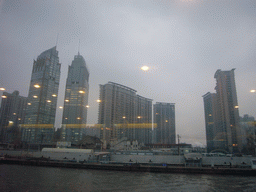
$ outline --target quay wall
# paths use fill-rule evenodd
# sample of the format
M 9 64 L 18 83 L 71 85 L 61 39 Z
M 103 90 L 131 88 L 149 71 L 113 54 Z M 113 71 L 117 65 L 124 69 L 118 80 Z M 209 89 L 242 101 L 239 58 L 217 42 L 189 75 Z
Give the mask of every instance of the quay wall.
M 203 157 L 202 160 L 202 164 L 205 165 L 230 165 L 230 162 L 232 166 L 250 165 L 251 165 L 251 159 L 255 159 L 255 156 L 254 158 L 252 157 Z
M 132 163 L 130 162 L 137 163 L 148 163 L 152 162 L 153 163 L 170 164 L 184 164 L 185 162 L 184 156 L 179 156 L 161 155 L 122 155 L 113 155 L 112 153 L 111 157 L 111 161 L 126 163 Z
M 115 154 L 111 154 L 111 160 L 112 162 L 121 163 L 150 163 L 171 164 L 175 165 L 181 164 L 185 164 L 185 160 L 184 156 L 159 155 L 139 155 L 133 154 L 135 155 Z M 40 157 L 44 156 L 46 158 L 50 157 L 51 159 L 62 160 L 66 157 L 66 159 L 73 160 L 74 157 L 76 161 L 85 161 L 83 160 L 89 161 L 95 159 L 94 155 L 90 153 L 86 154 L 74 153 L 60 153 L 38 152 L 16 151 L 14 151 L 0 150 L 0 156 L 3 155 L 7 154 L 13 156 L 27 156 Z M 233 166 L 242 166 L 251 165 L 251 161 L 252 159 L 256 159 L 256 157 L 202 157 L 202 165 L 208 166 L 212 166 L 212 165 L 216 166 L 221 165 L 226 166 L 231 164 Z

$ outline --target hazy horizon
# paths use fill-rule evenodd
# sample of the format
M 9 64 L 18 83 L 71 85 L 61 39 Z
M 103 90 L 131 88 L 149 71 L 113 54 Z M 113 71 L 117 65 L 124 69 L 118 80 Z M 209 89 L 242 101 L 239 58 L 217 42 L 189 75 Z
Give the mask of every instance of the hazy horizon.
M 19 91 L 21 95 L 27 97 L 33 64 L 33 60 L 44 51 L 53 47 L 57 44 L 61 66 L 61 76 L 57 106 L 63 106 L 66 80 L 69 66 L 79 51 L 84 58 L 90 73 L 89 82 L 89 96 L 88 123 L 93 124 L 97 123 L 98 111 L 99 84 L 105 84 L 110 81 L 124 85 L 137 90 L 138 95 L 153 99 L 153 103 L 160 102 L 175 103 L 176 113 L 176 134 L 181 135 L 181 142 L 190 143 L 196 145 L 206 144 L 203 100 L 202 96 L 208 92 L 215 92 L 216 81 L 213 76 L 217 70 L 229 70 L 236 68 L 235 77 L 240 116 L 247 114 L 256 117 L 256 93 L 250 93 L 250 89 L 256 89 L 255 69 L 256 55 L 256 1 L 214 1 L 192 0 L 156 1 L 152 0 L 126 1 L 84 1 L 80 0 L 74 1 L 65 0 L 57 1 L 46 0 L 44 1 L 0 0 L 0 55 L 1 61 L 0 87 L 6 88 L 6 92 L 12 93 L 15 89 Z M 60 127 L 62 114 L 62 110 L 57 108 L 56 119 L 56 128 Z M 150 67 L 149 71 L 145 72 L 140 69 L 144 64 Z

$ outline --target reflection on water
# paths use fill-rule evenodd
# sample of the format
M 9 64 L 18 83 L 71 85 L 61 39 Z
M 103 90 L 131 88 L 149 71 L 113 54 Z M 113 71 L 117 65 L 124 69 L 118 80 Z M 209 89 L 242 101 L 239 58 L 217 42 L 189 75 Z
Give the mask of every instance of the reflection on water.
M 45 167 L 19 166 L 20 165 L 0 165 L 0 188 L 3 191 L 157 191 L 234 191 L 256 191 L 256 177 L 234 176 L 208 175 L 180 174 L 145 173 L 127 172 L 105 171 L 74 169 L 53 168 Z

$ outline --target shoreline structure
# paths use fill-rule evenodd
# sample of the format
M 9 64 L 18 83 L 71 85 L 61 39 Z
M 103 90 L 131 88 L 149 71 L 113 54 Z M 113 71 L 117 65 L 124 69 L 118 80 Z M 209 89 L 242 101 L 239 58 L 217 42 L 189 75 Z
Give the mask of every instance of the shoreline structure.
M 254 157 L 203 157 L 197 161 L 186 161 L 185 156 L 157 155 L 137 153 L 138 154 L 132 153 L 131 155 L 123 154 L 118 154 L 107 152 L 93 152 L 87 151 L 84 155 L 80 153 L 71 153 L 67 156 L 68 153 L 54 153 L 50 156 L 43 156 L 50 153 L 38 152 L 31 153 L 20 151 L 0 151 L 0 155 L 4 157 L 0 160 L 0 164 L 11 164 L 35 166 L 53 167 L 66 168 L 87 169 L 103 170 L 124 171 L 147 172 L 172 173 L 204 174 L 214 174 L 233 175 L 256 176 L 256 169 L 252 169 L 250 162 Z M 81 157 L 79 161 L 77 157 Z M 54 154 L 55 158 L 52 158 Z M 72 159 L 71 156 L 75 156 Z

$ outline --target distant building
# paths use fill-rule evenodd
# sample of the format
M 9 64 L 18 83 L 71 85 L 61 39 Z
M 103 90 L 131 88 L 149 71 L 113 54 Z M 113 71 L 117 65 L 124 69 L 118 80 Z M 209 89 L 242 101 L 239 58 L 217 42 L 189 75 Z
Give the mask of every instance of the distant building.
M 19 127 L 19 125 L 24 123 L 24 120 L 27 103 L 27 98 L 19 95 L 19 91 L 15 91 L 12 93 L 3 92 L 2 98 L 0 114 L 0 142 L 5 143 L 12 143 L 20 141 L 21 137 Z
M 214 119 L 209 120 L 210 111 L 209 104 L 209 98 L 210 94 L 209 93 L 203 96 L 204 98 L 206 123 L 208 123 L 206 126 L 206 130 L 209 134 L 213 133 L 213 136 L 207 137 L 211 140 L 213 138 L 218 141 L 214 147 L 216 149 L 223 149 L 231 153 L 236 152 L 240 152 L 242 148 L 242 139 L 240 126 L 239 121 L 239 114 L 237 98 L 234 73 L 235 68 L 229 71 L 225 71 L 217 70 L 214 76 L 217 82 L 215 87 L 216 93 L 216 103 L 212 97 L 212 103 L 214 107 L 212 114 Z M 209 123 L 212 120 L 214 125 L 210 129 Z M 211 143 L 208 140 L 207 143 Z
M 63 112 L 62 127 L 62 140 L 68 141 L 76 145 L 78 141 L 82 139 L 82 136 L 85 131 L 87 120 L 88 97 L 89 91 L 89 72 L 85 61 L 83 57 L 78 53 L 74 58 L 72 62 L 71 66 L 69 66 L 68 75 L 66 83 L 65 97 L 64 104 Z
M 139 95 L 136 95 L 135 103 L 136 107 L 135 112 L 135 133 L 133 138 L 141 144 L 141 143 L 146 144 L 148 144 L 152 143 L 152 99 L 150 99 L 143 97 Z
M 242 117 L 240 117 L 240 123 L 241 131 L 242 139 L 243 137 L 242 143 L 244 147 L 244 151 L 243 152 L 251 155 L 255 155 L 256 145 L 256 122 L 254 117 L 247 114 L 246 114 Z
M 161 144 L 175 144 L 176 142 L 176 138 L 175 119 L 175 105 L 174 103 L 170 103 L 156 102 L 158 103 L 154 104 L 154 122 L 156 125 L 156 127 L 154 129 L 154 143 Z
M 30 84 L 26 114 L 25 119 L 25 123 L 22 128 L 22 141 L 26 143 L 42 144 L 43 143 L 51 143 L 54 132 L 55 117 L 57 101 L 59 85 L 61 64 L 59 62 L 58 52 L 55 47 L 50 49 L 45 51 L 38 56 L 36 61 L 34 61 L 31 79 Z
M 105 148 L 110 141 L 114 141 L 122 139 L 124 137 L 131 141 L 136 140 L 140 143 L 152 143 L 152 100 L 138 95 L 136 93 L 137 91 L 131 88 L 113 82 L 109 82 L 104 85 L 100 85 L 99 113 L 98 122 L 101 126 L 100 138 L 103 140 Z
M 205 120 L 206 136 L 207 148 L 207 152 L 209 153 L 213 150 L 221 147 L 226 144 L 224 142 L 223 144 L 224 138 L 223 140 L 222 135 L 217 135 L 217 129 L 216 131 L 217 121 L 217 98 L 216 93 L 212 93 L 208 92 L 203 96 L 204 104 Z
M 85 135 L 92 136 L 94 136 L 100 138 L 100 129 L 101 127 L 97 124 L 87 124 L 85 130 Z

